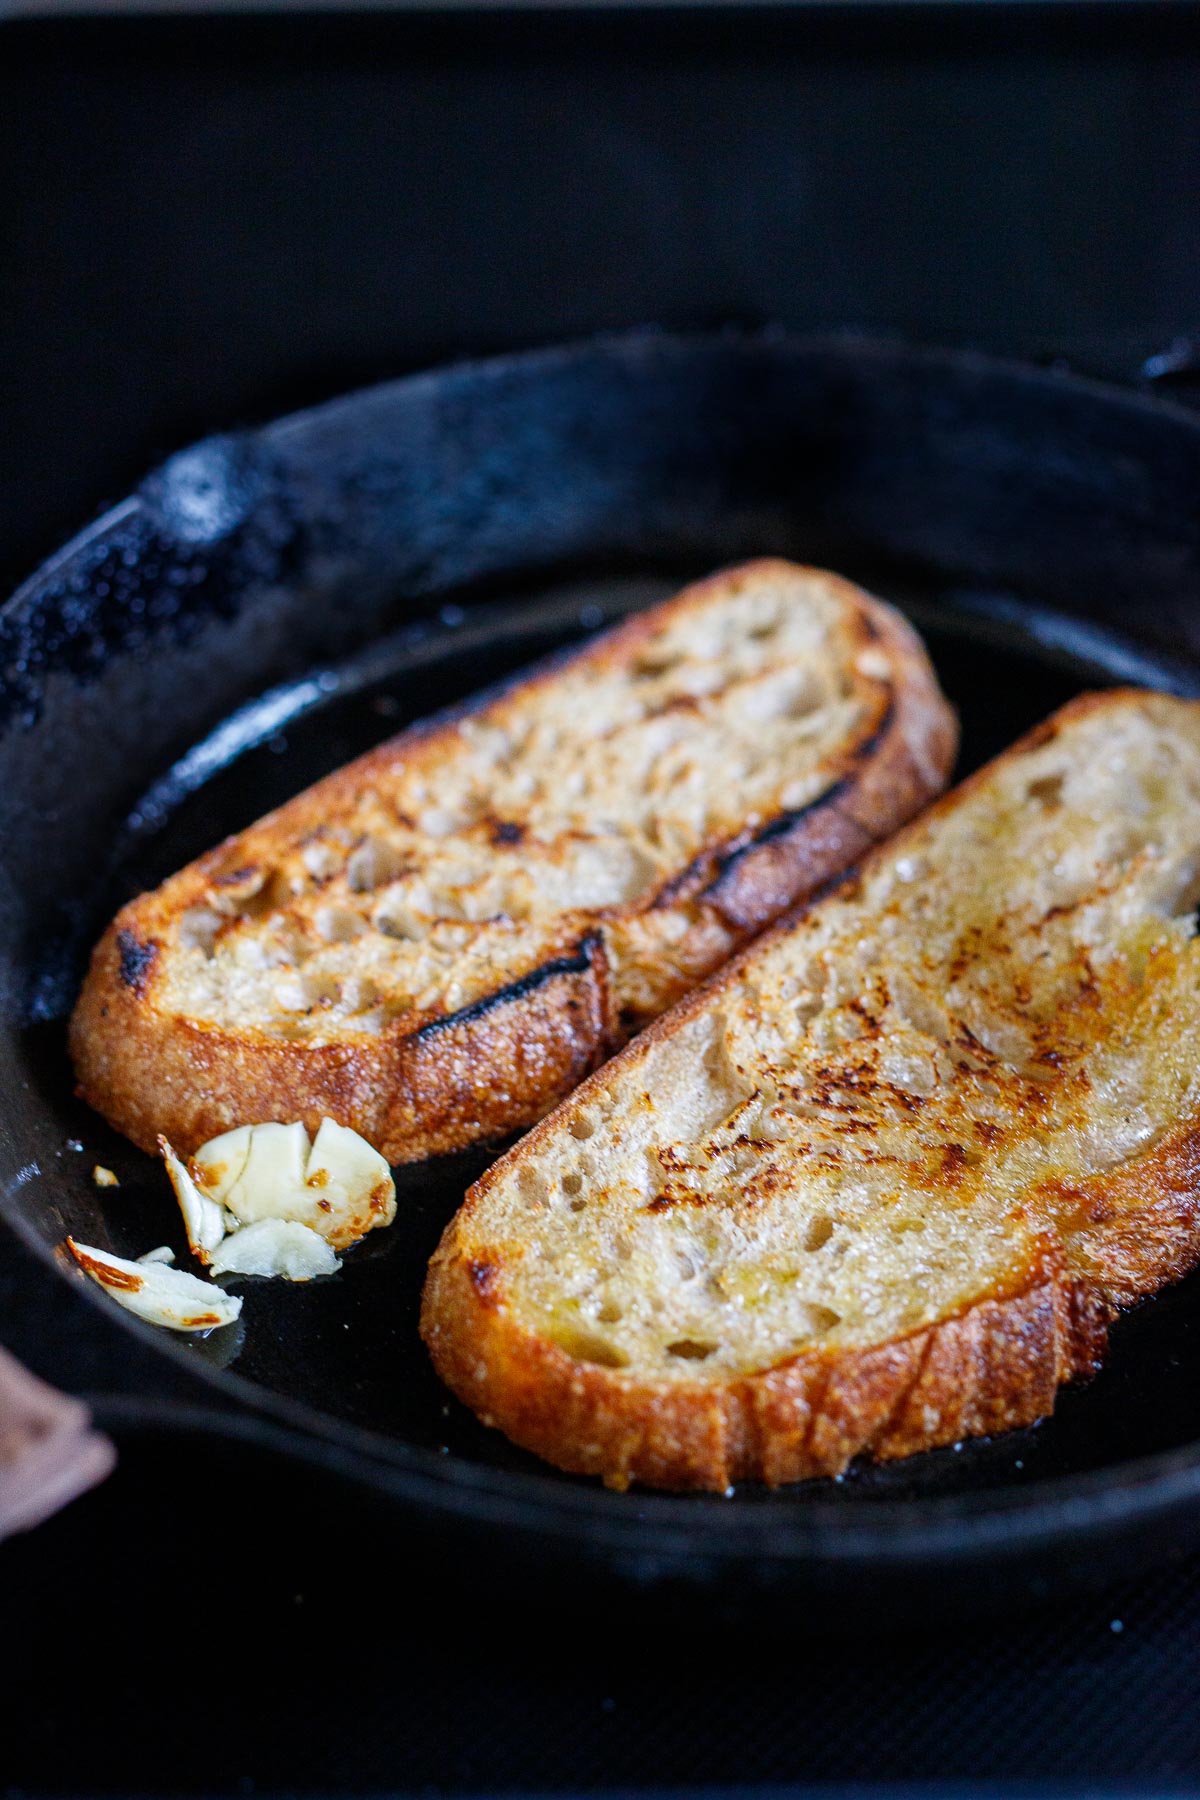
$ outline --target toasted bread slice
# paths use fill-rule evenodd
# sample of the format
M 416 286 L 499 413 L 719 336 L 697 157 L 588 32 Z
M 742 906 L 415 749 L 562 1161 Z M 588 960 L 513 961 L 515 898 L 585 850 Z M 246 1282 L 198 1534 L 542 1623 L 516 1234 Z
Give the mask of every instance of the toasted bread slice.
M 301 1119 L 311 1133 L 326 1115 L 362 1134 L 393 1163 L 411 1160 L 530 1125 L 628 1035 L 664 1009 L 791 903 L 840 872 L 945 784 L 956 728 L 917 637 L 896 613 L 835 576 L 767 560 L 715 577 L 464 709 L 400 736 L 328 778 L 125 908 L 97 947 L 70 1036 L 82 1095 L 144 1149 L 162 1132 L 185 1153 L 234 1124 Z
M 778 1483 L 837 1473 L 860 1451 L 884 1459 L 1031 1422 L 1052 1410 L 1059 1383 L 1099 1365 L 1111 1314 L 1200 1261 L 1200 949 L 1192 913 L 1200 893 L 1200 704 L 1124 690 L 1078 699 L 872 854 L 839 890 L 758 942 L 600 1071 L 475 1184 L 430 1265 L 421 1327 L 441 1376 L 483 1418 L 559 1466 L 624 1483 L 721 1489 L 744 1477 Z

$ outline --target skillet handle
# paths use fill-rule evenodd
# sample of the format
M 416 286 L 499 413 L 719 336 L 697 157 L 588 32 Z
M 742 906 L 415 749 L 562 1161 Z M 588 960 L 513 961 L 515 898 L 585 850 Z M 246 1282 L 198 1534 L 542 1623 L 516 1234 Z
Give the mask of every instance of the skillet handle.
M 92 1429 L 90 1412 L 81 1401 L 68 1397 L 30 1373 L 4 1349 L 0 1347 L 0 1540 L 37 1524 L 104 1479 L 115 1465 L 115 1450 L 109 1438 Z

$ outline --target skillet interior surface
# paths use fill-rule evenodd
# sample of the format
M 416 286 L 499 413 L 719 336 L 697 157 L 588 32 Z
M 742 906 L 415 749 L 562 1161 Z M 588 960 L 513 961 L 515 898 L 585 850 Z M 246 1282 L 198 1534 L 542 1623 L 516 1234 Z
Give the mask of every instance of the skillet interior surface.
M 1180 1284 L 1116 1325 L 1108 1367 L 1095 1381 L 1063 1394 L 1053 1420 L 1031 1430 L 879 1467 L 857 1464 L 840 1483 L 808 1484 L 776 1494 L 748 1485 L 731 1499 L 610 1496 L 591 1484 L 551 1473 L 477 1422 L 438 1386 L 415 1330 L 423 1267 L 447 1218 L 490 1155 L 482 1151 L 398 1172 L 398 1221 L 350 1253 L 339 1276 L 302 1286 L 246 1281 L 243 1320 L 206 1340 L 157 1340 L 90 1293 L 72 1292 L 73 1361 L 53 1345 L 31 1359 L 98 1397 L 101 1417 L 216 1422 L 252 1434 L 256 1418 L 292 1433 L 287 1445 L 413 1501 L 495 1523 L 555 1530 L 565 1543 L 627 1538 L 624 1571 L 644 1580 L 687 1564 L 702 1573 L 704 1550 L 741 1562 L 753 1557 L 835 1566 L 867 1517 L 886 1519 L 892 1546 L 874 1550 L 858 1531 L 861 1568 L 904 1553 L 903 1522 L 942 1533 L 942 1550 L 979 1553 L 970 1520 L 1042 1516 L 1047 1531 L 1072 1503 L 1086 1526 L 1111 1483 L 1123 1531 L 1153 1487 L 1173 1512 L 1198 1513 L 1195 1445 L 1200 1441 L 1200 1276 Z M 62 1030 L 88 944 L 120 902 L 382 737 L 651 601 L 713 565 L 710 544 L 664 546 L 651 535 L 635 576 L 626 547 L 556 579 L 539 572 L 475 585 L 446 582 L 419 624 L 355 635 L 367 644 L 333 657 L 312 633 L 300 668 L 235 647 L 212 673 L 215 704 L 201 710 L 210 728 L 162 754 L 169 733 L 139 755 L 136 727 L 111 722 L 122 752 L 117 781 L 98 741 L 99 780 L 53 796 L 61 833 L 85 835 L 93 847 L 88 872 L 26 938 L 26 964 L 9 972 L 10 1014 L 18 1025 L 8 1055 L 22 1095 L 8 1122 L 7 1210 L 21 1240 L 50 1249 L 66 1231 L 129 1255 L 182 1238 L 163 1173 L 73 1099 Z M 1109 627 L 1044 605 L 1036 595 L 988 582 L 971 585 L 926 558 L 886 554 L 866 530 L 843 541 L 837 566 L 905 607 L 923 632 L 963 726 L 962 775 L 1075 692 L 1121 679 L 1200 693 L 1194 664 Z M 186 714 L 197 668 L 175 650 L 160 665 L 166 698 Z M 804 530 L 785 535 L 767 526 L 764 540 L 735 548 L 803 552 Z M 192 496 L 194 513 L 227 503 L 228 455 L 221 482 Z M 227 712 L 263 668 L 290 676 Z M 116 1170 L 121 1187 L 100 1193 L 89 1178 L 95 1162 Z M 87 715 L 77 687 L 66 684 L 57 704 L 68 713 Z M 50 684 L 37 719 L 25 721 L 32 738 L 54 710 Z M 113 1346 L 138 1341 L 126 1366 Z M 31 787 L 52 779 L 27 764 Z
M 113 867 L 86 909 L 98 931 L 119 904 L 389 734 L 638 606 L 670 594 L 688 575 L 674 579 L 599 582 L 467 612 L 452 606 L 439 625 L 373 645 L 361 657 L 312 673 L 248 706 L 195 747 L 142 798 L 115 834 Z M 445 1455 L 509 1469 L 540 1470 L 541 1464 L 480 1423 L 437 1382 L 416 1331 L 424 1266 L 465 1188 L 495 1157 L 491 1147 L 397 1170 L 398 1220 L 347 1255 L 339 1275 L 299 1285 L 251 1279 L 235 1283 L 246 1299 L 239 1324 L 205 1338 L 179 1340 L 185 1352 L 348 1423 Z M 850 1502 L 921 1496 L 1074 1473 L 1190 1442 L 1200 1434 L 1200 1333 L 1187 1330 L 1200 1286 L 1185 1284 L 1118 1326 L 1107 1372 L 1064 1397 L 1054 1420 L 1034 1430 L 886 1465 L 858 1464 L 844 1481 L 788 1490 L 798 1505 L 818 1491 Z M 1106 633 L 1051 653 L 1043 640 L 1064 622 L 1026 609 L 973 611 L 970 595 L 921 600 L 909 593 L 907 610 L 921 622 L 944 688 L 959 711 L 965 733 L 958 772 L 965 775 L 1077 691 L 1113 681 L 1129 651 Z M 69 1228 L 82 1239 L 131 1257 L 166 1241 L 190 1267 L 174 1199 L 160 1166 L 131 1147 L 71 1094 L 59 1023 L 40 1026 L 44 1102 L 61 1110 L 64 1170 L 71 1194 Z M 1184 673 L 1146 656 L 1139 672 L 1158 685 L 1187 686 Z M 89 1176 L 97 1162 L 119 1173 L 119 1190 L 97 1190 Z M 1153 1409 L 1137 1371 L 1157 1370 Z M 741 1503 L 753 1505 L 766 1491 L 747 1483 Z

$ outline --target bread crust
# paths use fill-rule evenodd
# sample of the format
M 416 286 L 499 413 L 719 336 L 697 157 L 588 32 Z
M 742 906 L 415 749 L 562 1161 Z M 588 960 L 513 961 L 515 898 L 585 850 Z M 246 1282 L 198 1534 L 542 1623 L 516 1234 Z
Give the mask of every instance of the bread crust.
M 549 1339 L 526 1328 L 505 1303 L 502 1271 L 458 1253 L 452 1224 L 430 1264 L 422 1305 L 422 1333 L 440 1378 L 489 1425 L 498 1426 L 516 1443 L 569 1472 L 598 1476 L 619 1490 L 635 1481 L 662 1489 L 723 1491 L 738 1481 L 755 1479 L 773 1486 L 841 1473 L 859 1453 L 888 1461 L 973 1436 L 1029 1425 L 1052 1410 L 1058 1384 L 1098 1367 L 1106 1342 L 1108 1309 L 1082 1281 L 1072 1278 L 1055 1248 L 1048 1244 L 1015 1275 L 1010 1289 L 983 1297 L 961 1314 L 882 1347 L 804 1353 L 766 1369 L 715 1381 L 647 1380 L 574 1358 Z
M 596 1067 L 611 1036 L 601 942 L 584 943 L 512 1001 L 461 1021 L 451 1019 L 420 1032 L 355 1043 L 303 1046 L 213 1029 L 185 1020 L 148 1019 L 144 998 L 122 981 L 117 935 L 109 932 L 98 947 L 73 1034 L 83 1096 L 144 1150 L 152 1151 L 161 1132 L 185 1155 L 236 1124 L 299 1119 L 313 1135 L 326 1115 L 356 1130 L 393 1163 L 448 1151 L 505 1133 L 514 1118 L 540 1117 L 549 1093 L 566 1093 Z M 80 1034 L 87 1034 L 86 1052 L 78 1049 Z M 98 1013 L 104 1029 L 91 1026 Z
M 610 948 L 625 925 L 671 906 L 688 908 L 687 933 L 651 972 L 658 1011 L 789 907 L 831 880 L 944 786 L 957 744 L 957 726 L 915 633 L 890 609 L 836 578 L 819 576 L 845 600 L 853 642 L 876 657 L 882 677 L 863 680 L 862 727 L 821 769 L 822 796 L 795 815 L 780 814 L 735 839 L 712 843 L 682 871 L 636 905 L 596 911 L 580 926 L 576 916 L 537 967 L 469 1008 L 331 1042 L 311 1043 L 191 1019 L 158 1003 L 162 949 L 178 920 L 238 858 L 261 857 L 344 812 L 403 746 L 409 762 L 435 759 L 456 723 L 504 694 L 535 694 L 570 660 L 629 663 L 661 622 L 729 582 L 769 575 L 781 566 L 767 561 L 715 576 L 581 649 L 370 752 L 124 908 L 97 946 L 72 1020 L 70 1042 L 82 1097 L 146 1151 L 162 1132 L 185 1154 L 234 1124 L 299 1117 L 311 1132 L 326 1114 L 362 1133 L 392 1164 L 416 1160 L 530 1126 L 612 1052 L 643 1018 L 620 1017 L 610 969 Z
M 519 1444 L 567 1471 L 600 1476 L 617 1489 L 635 1481 L 659 1488 L 718 1490 L 749 1478 L 776 1485 L 840 1473 L 860 1453 L 881 1461 L 1033 1423 L 1053 1412 L 1058 1386 L 1098 1371 L 1106 1353 L 1109 1324 L 1116 1314 L 1200 1265 L 1200 1114 L 1190 1115 L 1138 1156 L 1082 1181 L 1072 1190 L 1079 1212 L 1070 1236 L 1043 1234 L 1003 1287 L 981 1294 L 960 1312 L 894 1341 L 864 1349 L 817 1347 L 762 1370 L 701 1379 L 648 1377 L 580 1360 L 526 1326 L 507 1303 L 504 1268 L 492 1262 L 476 1220 L 489 1194 L 533 1148 L 550 1144 L 559 1122 L 556 1113 L 543 1122 L 473 1185 L 430 1262 L 422 1303 L 421 1331 L 439 1375 L 458 1397 Z M 571 1097 L 570 1108 L 583 1108 L 659 1042 L 695 1018 L 804 913 L 802 904 L 661 1019 Z M 850 891 L 879 855 L 895 856 L 914 835 L 988 781 L 996 768 L 1048 742 L 1070 721 L 1143 696 L 1133 689 L 1080 696 L 925 810 L 918 824 L 898 832 L 843 884 Z

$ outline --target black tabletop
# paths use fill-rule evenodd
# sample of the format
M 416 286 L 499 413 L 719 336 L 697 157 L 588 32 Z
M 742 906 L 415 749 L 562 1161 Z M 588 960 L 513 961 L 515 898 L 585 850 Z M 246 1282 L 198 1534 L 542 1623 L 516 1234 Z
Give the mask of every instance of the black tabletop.
M 1035 1791 L 1152 1790 L 1200 1778 L 1200 1561 L 1168 1565 L 1159 1574 L 1045 1610 L 916 1634 L 840 1637 L 837 1617 L 778 1618 L 762 1632 L 715 1614 L 675 1612 L 650 1595 L 610 1610 L 565 1588 L 536 1613 L 505 1587 L 428 1565 L 384 1512 L 254 1451 L 158 1441 L 126 1442 L 116 1476 L 40 1530 L 0 1548 L 4 1638 L 11 1652 L 3 1692 L 3 1779 L 12 1793 L 555 1793 L 827 1784 L 1035 1783 Z

